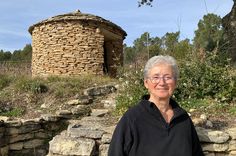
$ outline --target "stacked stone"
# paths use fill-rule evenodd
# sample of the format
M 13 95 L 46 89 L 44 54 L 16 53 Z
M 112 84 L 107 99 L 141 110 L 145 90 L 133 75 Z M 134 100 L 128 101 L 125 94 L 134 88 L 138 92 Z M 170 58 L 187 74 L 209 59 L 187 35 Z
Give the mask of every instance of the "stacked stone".
M 196 127 L 196 129 L 198 133 L 199 138 L 202 144 L 203 151 L 204 151 L 206 156 L 236 156 L 236 127 L 230 128 L 224 131 L 218 131 L 207 129 L 202 128 L 200 127 Z
M 41 156 L 46 155 L 46 154 L 48 150 L 48 145 L 47 140 L 50 140 L 56 132 L 57 132 L 61 129 L 60 124 L 63 121 L 56 120 L 52 120 L 49 117 L 47 121 L 42 118 L 38 119 L 24 120 L 9 120 L 8 118 L 4 117 L 0 117 L 1 124 L 0 125 L 0 155 L 2 156 L 25 155 L 37 155 Z M 1 120 L 4 118 L 5 121 Z
M 79 130 L 75 129 L 79 126 L 69 126 L 68 130 L 71 137 L 72 136 L 76 136 L 80 131 L 84 137 L 96 139 L 92 143 L 97 146 L 97 140 L 101 139 L 102 135 L 107 132 L 103 130 L 98 130 L 102 127 L 97 124 L 97 129 L 95 124 L 99 121 L 103 121 L 105 119 L 99 118 L 109 111 L 106 109 L 91 110 L 88 104 L 92 104 L 93 100 L 96 96 L 104 96 L 111 93 L 115 92 L 116 88 L 112 85 L 105 85 L 101 86 L 93 87 L 89 88 L 84 91 L 84 95 L 80 96 L 76 99 L 66 102 L 67 105 L 74 106 L 69 110 L 59 110 L 56 115 L 44 114 L 39 118 L 26 120 L 20 119 L 12 119 L 8 117 L 0 116 L 0 156 L 30 155 L 41 156 L 45 156 L 48 152 L 49 145 L 48 143 L 53 137 L 61 132 L 61 131 L 66 129 L 70 120 L 75 120 L 82 116 L 89 115 L 91 114 L 94 118 L 89 117 L 81 119 L 81 124 L 85 125 L 86 122 L 87 126 L 82 126 Z M 85 147 L 92 140 L 84 139 L 80 139 L 81 144 Z M 54 140 L 58 140 L 58 136 L 56 136 Z M 83 144 L 88 140 L 88 143 Z M 84 133 L 88 132 L 89 134 Z M 89 122 L 90 124 L 88 128 Z
M 103 55 L 103 48 L 104 36 L 96 32 L 96 28 L 88 23 L 71 22 L 71 23 L 58 22 L 56 23 L 50 23 L 46 25 L 42 25 L 34 29 L 32 36 L 33 53 L 32 60 L 32 76 L 39 75 L 45 76 L 48 75 L 75 75 L 87 73 L 103 75 L 103 64 L 104 60 Z
M 114 75 L 116 68 L 113 67 L 122 64 L 123 39 L 125 38 L 126 34 L 120 27 L 111 22 L 100 17 L 88 14 L 83 14 L 78 11 L 77 12 L 56 16 L 38 23 L 30 27 L 29 31 L 32 35 L 32 46 L 33 50 L 32 57 L 32 76 L 65 75 L 97 74 L 102 76 L 104 73 L 105 63 L 111 70 L 112 75 Z M 106 42 L 108 42 L 110 50 L 105 50 Z

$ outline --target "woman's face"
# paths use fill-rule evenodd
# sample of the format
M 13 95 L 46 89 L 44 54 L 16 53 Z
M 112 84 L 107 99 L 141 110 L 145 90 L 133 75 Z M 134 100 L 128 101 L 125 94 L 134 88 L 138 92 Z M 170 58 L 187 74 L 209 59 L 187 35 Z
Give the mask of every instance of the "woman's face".
M 169 99 L 172 95 L 176 87 L 176 80 L 173 74 L 173 70 L 171 66 L 167 64 L 159 64 L 155 66 L 149 70 L 148 74 L 148 78 L 144 80 L 144 84 L 145 86 L 148 90 L 150 94 L 150 98 L 161 99 L 166 100 L 164 99 Z

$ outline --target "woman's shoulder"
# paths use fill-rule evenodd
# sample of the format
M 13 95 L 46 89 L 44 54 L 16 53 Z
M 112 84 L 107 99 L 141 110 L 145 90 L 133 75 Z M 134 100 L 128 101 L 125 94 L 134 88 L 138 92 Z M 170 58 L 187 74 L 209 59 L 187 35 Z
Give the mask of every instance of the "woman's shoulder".
M 136 120 L 137 118 L 141 117 L 144 112 L 144 110 L 142 106 L 143 104 L 143 100 L 140 100 L 137 104 L 133 106 L 126 111 L 123 116 L 128 119 L 132 121 Z

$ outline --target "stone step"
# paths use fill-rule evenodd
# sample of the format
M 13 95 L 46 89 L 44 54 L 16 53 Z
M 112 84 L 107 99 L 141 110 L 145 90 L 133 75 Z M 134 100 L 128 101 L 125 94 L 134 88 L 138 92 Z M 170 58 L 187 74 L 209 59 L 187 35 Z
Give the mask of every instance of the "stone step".
M 92 111 L 90 115 L 93 116 L 98 117 L 102 117 L 110 111 L 107 109 L 92 109 Z

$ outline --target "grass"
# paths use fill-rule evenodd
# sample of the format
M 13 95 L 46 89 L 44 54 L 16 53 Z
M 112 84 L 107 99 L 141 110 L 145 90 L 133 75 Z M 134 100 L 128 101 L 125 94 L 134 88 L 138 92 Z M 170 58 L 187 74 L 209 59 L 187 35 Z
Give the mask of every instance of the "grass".
M 42 78 L 38 77 L 32 78 L 28 76 L 21 75 L 19 76 L 9 75 L 5 74 L 0 76 L 0 104 L 3 103 L 0 106 L 0 115 L 18 117 L 23 116 L 27 113 L 37 114 L 37 111 L 44 111 L 51 112 L 51 110 L 58 110 L 60 106 L 64 104 L 64 102 L 74 98 L 79 95 L 82 94 L 84 89 L 95 86 L 108 84 L 118 81 L 107 76 L 85 75 L 74 77 L 63 77 L 51 76 L 46 78 Z M 47 110 L 43 110 L 39 107 L 45 103 L 50 103 L 51 107 Z M 8 106 L 10 104 L 13 109 L 9 109 L 9 111 L 2 111 L 7 103 Z
M 23 115 L 25 110 L 21 108 L 15 108 L 9 111 L 0 113 L 1 116 L 15 117 L 19 117 Z

